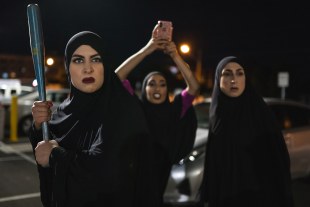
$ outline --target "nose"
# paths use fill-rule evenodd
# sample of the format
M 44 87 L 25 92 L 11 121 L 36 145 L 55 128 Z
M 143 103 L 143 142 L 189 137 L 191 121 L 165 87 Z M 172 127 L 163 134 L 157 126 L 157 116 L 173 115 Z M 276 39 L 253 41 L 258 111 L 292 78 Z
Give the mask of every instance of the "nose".
M 159 91 L 160 88 L 157 84 L 155 87 L 155 91 Z
M 236 83 L 236 79 L 235 75 L 232 75 L 231 82 L 232 83 Z
M 91 64 L 92 63 L 87 63 L 87 61 L 84 65 L 84 73 L 89 73 L 93 72 L 93 68 Z

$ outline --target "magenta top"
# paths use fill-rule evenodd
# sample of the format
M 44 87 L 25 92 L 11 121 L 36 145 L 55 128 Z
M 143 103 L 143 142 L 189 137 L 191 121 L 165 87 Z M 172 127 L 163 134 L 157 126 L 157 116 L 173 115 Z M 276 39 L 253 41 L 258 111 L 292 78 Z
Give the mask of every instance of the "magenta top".
M 182 107 L 181 118 L 183 117 L 186 112 L 192 105 L 193 99 L 194 101 L 195 96 L 192 95 L 187 92 L 188 91 L 184 89 L 181 93 L 182 101 Z M 134 95 L 134 91 L 129 81 L 129 80 L 125 79 L 127 80 L 122 81 L 122 83 L 126 90 L 132 95 Z

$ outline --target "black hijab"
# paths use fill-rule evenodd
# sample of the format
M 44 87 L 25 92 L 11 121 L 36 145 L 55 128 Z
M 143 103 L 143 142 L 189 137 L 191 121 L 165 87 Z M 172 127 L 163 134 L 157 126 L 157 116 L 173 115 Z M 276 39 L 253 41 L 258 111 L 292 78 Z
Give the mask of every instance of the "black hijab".
M 208 200 L 210 207 L 219 206 L 232 206 L 236 205 L 243 206 L 292 206 L 292 201 L 290 173 L 290 162 L 288 152 L 282 134 L 274 116 L 262 98 L 256 93 L 251 85 L 247 75 L 249 67 L 247 63 L 236 57 L 230 56 L 221 60 L 216 69 L 215 80 L 210 109 L 210 123 L 208 141 L 206 151 L 206 159 L 204 177 L 202 188 L 202 198 Z M 238 97 L 229 97 L 222 92 L 220 88 L 220 80 L 222 71 L 229 62 L 236 62 L 244 68 L 246 79 L 245 91 Z
M 147 83 L 150 78 L 155 75 L 160 75 L 166 80 L 167 80 L 164 74 L 157 71 L 155 71 L 148 74 L 144 79 L 142 85 L 142 90 L 141 97 L 142 105 L 144 110 L 150 131 L 152 142 L 159 146 L 166 152 L 169 157 L 171 163 L 177 162 L 190 152 L 194 143 L 197 126 L 197 122 L 196 115 L 192 106 L 189 108 L 186 113 L 183 117 L 181 117 L 182 105 L 182 99 L 180 94 L 176 95 L 173 101 L 174 102 L 170 102 L 168 94 L 169 89 L 167 81 L 167 93 L 166 98 L 164 102 L 159 104 L 154 104 L 148 101 L 146 94 L 146 89 Z
M 183 117 L 181 117 L 182 103 L 182 98 L 180 94 L 176 96 L 172 102 L 169 101 L 168 92 L 164 102 L 159 104 L 153 104 L 147 100 L 146 91 L 148 80 L 154 75 L 159 75 L 163 77 L 167 80 L 162 73 L 156 71 L 148 74 L 143 81 L 141 98 L 142 106 L 144 110 L 150 132 L 151 143 L 150 152 L 151 175 L 152 179 L 149 181 L 151 184 L 151 193 L 153 197 L 149 206 L 163 206 L 163 197 L 170 173 L 172 165 L 178 162 L 191 151 L 195 138 L 197 123 L 196 116 L 192 106 L 189 108 Z
M 84 31 L 73 36 L 69 41 L 66 47 L 65 54 L 65 65 L 71 90 L 70 96 L 60 105 L 49 123 L 50 129 L 53 139 L 57 140 L 60 146 L 67 150 L 67 154 L 72 154 L 66 159 L 60 159 L 53 165 L 57 169 L 54 181 L 54 190 L 60 199 L 66 199 L 63 191 L 67 188 L 66 183 L 71 183 L 74 189 L 67 189 L 69 193 L 76 192 L 76 197 L 92 197 L 97 195 L 93 192 L 126 194 L 125 195 L 134 200 L 132 193 L 135 191 L 136 173 L 139 169 L 138 156 L 141 139 L 147 139 L 146 135 L 147 131 L 143 112 L 139 104 L 138 100 L 131 96 L 123 87 L 120 81 L 112 69 L 104 68 L 104 82 L 102 87 L 93 93 L 85 93 L 77 89 L 71 84 L 69 68 L 71 58 L 75 50 L 82 45 L 88 45 L 97 51 L 103 60 L 105 56 L 103 49 L 103 41 L 100 36 L 92 32 Z M 127 201 L 130 206 L 130 200 Z

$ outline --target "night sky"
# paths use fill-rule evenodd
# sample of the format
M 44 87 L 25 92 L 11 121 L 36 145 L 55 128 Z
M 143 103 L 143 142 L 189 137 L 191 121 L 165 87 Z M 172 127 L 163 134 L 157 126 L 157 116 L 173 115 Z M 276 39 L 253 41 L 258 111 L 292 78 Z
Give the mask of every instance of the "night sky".
M 241 56 L 247 58 L 255 64 L 257 79 L 262 94 L 268 96 L 278 96 L 280 89 L 276 88 L 277 75 L 278 71 L 288 71 L 290 75 L 290 86 L 287 90 L 287 97 L 299 100 L 310 95 L 310 68 L 308 62 L 310 58 L 309 28 L 310 24 L 310 7 L 303 2 L 293 1 L 264 0 L 256 1 L 220 1 L 198 0 L 185 1 L 163 0 L 150 1 L 146 0 L 115 0 L 111 1 L 103 0 L 45 0 L 37 1 L 14 0 L 2 2 L 0 9 L 0 53 L 9 54 L 30 54 L 26 8 L 29 3 L 37 3 L 41 10 L 46 54 L 63 55 L 65 44 L 72 35 L 83 30 L 91 30 L 104 37 L 107 56 L 112 68 L 116 67 L 129 56 L 145 45 L 148 41 L 154 26 L 158 20 L 172 20 L 174 28 L 173 40 L 178 44 L 185 42 L 190 43 L 194 52 L 189 62 L 193 61 L 198 50 L 202 50 L 203 58 L 203 70 L 207 71 L 214 70 L 218 61 L 225 56 L 230 55 Z

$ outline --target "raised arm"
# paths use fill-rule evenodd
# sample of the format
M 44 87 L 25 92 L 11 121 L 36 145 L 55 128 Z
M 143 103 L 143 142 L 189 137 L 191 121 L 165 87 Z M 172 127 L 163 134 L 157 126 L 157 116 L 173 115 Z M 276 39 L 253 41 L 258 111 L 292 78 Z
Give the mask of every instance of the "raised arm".
M 155 39 L 154 36 L 155 31 L 158 25 L 156 25 L 153 31 L 152 36 L 152 37 L 146 45 L 136 53 L 131 56 L 120 65 L 115 71 L 121 81 L 125 80 L 133 69 L 147 56 L 154 52 L 156 50 L 162 50 L 165 48 L 165 44 L 168 42 L 165 40 L 163 40 Z
M 191 70 L 189 66 L 182 58 L 179 54 L 176 48 L 176 46 L 174 42 L 169 42 L 166 46 L 164 50 L 165 53 L 169 55 L 173 60 L 181 73 L 187 85 L 186 91 L 187 90 L 189 94 L 193 95 L 197 95 L 200 87 L 198 82 L 196 78 Z

